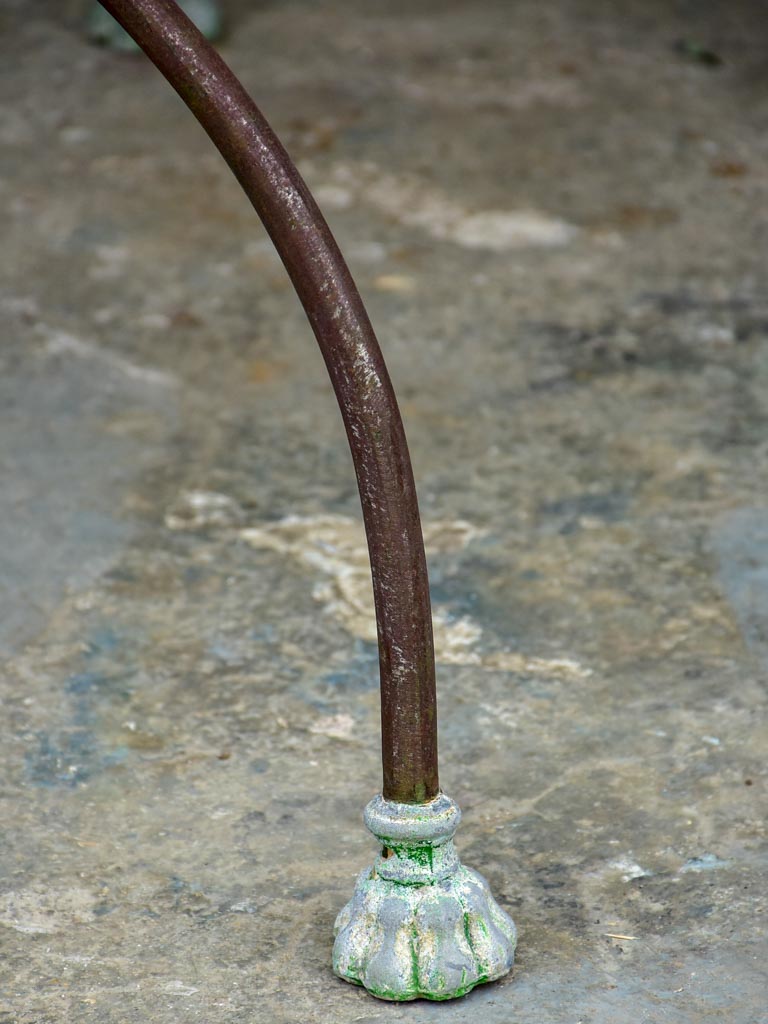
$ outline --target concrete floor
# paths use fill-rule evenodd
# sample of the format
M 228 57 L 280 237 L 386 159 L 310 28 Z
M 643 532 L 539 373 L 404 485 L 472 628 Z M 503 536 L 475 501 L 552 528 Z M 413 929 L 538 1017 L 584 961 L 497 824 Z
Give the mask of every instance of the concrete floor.
M 0 17 L 1 145 L 0 640 L 3 656 L 0 1022 L 64 1022 L 485 1022 L 537 1024 L 766 1024 L 766 675 L 768 668 L 768 133 L 767 23 L 757 5 L 642 2 L 314 3 L 226 2 L 230 31 L 221 48 L 294 154 L 330 219 L 370 307 L 404 410 L 427 532 L 437 625 L 443 787 L 465 810 L 457 844 L 465 861 L 485 874 L 521 929 L 515 976 L 451 1004 L 386 1005 L 335 979 L 329 969 L 333 918 L 373 851 L 359 814 L 379 785 L 377 672 L 359 508 L 340 419 L 314 341 L 272 249 L 230 174 L 173 93 L 141 57 L 118 57 L 90 47 L 79 32 L 83 3 L 5 1 Z

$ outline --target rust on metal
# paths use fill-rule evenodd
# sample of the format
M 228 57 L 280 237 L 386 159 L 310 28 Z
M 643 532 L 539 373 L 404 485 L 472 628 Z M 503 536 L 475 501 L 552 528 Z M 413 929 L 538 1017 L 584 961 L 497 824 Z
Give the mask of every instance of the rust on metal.
M 383 792 L 384 798 L 405 803 L 426 803 L 438 794 L 435 672 L 428 579 L 413 473 L 400 413 L 382 353 L 357 289 L 332 234 L 301 176 L 266 120 L 223 60 L 172 0 L 100 0 L 105 8 L 121 23 L 190 108 L 233 171 L 266 228 L 286 268 L 320 346 L 343 417 L 356 472 L 370 556 L 378 633 L 381 689 Z

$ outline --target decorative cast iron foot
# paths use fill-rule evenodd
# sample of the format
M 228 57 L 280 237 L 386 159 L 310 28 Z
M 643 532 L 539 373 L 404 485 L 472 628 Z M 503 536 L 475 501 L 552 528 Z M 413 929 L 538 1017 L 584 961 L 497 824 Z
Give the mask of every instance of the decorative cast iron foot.
M 461 865 L 452 840 L 462 815 L 456 803 L 442 793 L 427 804 L 401 804 L 376 796 L 365 809 L 364 822 L 383 847 L 374 865 L 360 874 L 353 897 L 336 918 L 333 971 L 345 980 L 364 986 L 370 993 L 382 999 L 400 1001 L 422 998 L 441 1000 L 462 996 L 480 983 L 498 979 L 512 969 L 517 933 L 512 919 L 497 905 L 483 876 Z

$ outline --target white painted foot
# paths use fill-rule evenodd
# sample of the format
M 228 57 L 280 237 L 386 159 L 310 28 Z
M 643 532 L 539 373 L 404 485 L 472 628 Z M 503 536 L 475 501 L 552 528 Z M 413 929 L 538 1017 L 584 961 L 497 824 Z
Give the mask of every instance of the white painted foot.
M 461 817 L 459 807 L 442 793 L 434 801 L 419 805 L 394 803 L 377 796 L 365 809 L 364 822 L 383 847 L 374 865 L 361 873 L 352 898 L 336 919 L 333 970 L 339 977 L 362 986 L 378 998 L 401 1001 L 422 998 L 441 1000 L 462 996 L 480 983 L 500 978 L 512 968 L 517 933 L 512 919 L 497 905 L 483 876 L 461 865 L 452 840 Z

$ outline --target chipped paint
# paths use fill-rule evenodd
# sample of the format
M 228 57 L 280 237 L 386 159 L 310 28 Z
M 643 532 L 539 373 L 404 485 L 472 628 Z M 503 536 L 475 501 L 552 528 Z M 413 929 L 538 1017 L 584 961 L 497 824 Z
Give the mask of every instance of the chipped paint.
M 309 731 L 314 734 L 324 735 L 330 738 L 345 740 L 353 740 L 356 723 L 354 718 L 345 712 L 334 715 L 326 715 L 319 718 L 309 726 Z
M 240 537 L 256 548 L 268 549 L 292 557 L 304 566 L 322 573 L 312 589 L 314 598 L 355 637 L 376 644 L 377 636 L 371 584 L 371 571 L 362 523 L 351 517 L 327 514 L 308 516 L 289 516 L 275 522 L 249 526 L 240 531 Z M 467 615 L 455 617 L 439 607 L 432 610 L 436 661 L 442 664 L 476 666 L 484 669 L 576 679 L 588 678 L 593 671 L 570 658 L 542 658 L 507 650 L 486 652 L 479 649 L 484 632 L 479 623 Z M 427 520 L 423 524 L 424 539 L 428 555 L 461 552 L 474 540 L 483 536 L 483 531 L 466 520 Z
M 45 352 L 51 356 L 68 356 L 96 363 L 106 369 L 111 370 L 122 377 L 141 384 L 164 388 L 176 388 L 179 384 L 178 379 L 170 373 L 150 367 L 136 364 L 108 349 L 84 340 L 64 331 L 54 329 L 39 324 L 38 331 L 45 339 Z
M 622 881 L 628 882 L 638 878 L 649 877 L 654 873 L 645 869 L 628 856 L 624 856 L 612 861 L 608 866 L 612 869 L 621 872 Z
M 98 898 L 90 891 L 81 887 L 72 887 L 65 889 L 38 887 L 6 892 L 0 896 L 0 924 L 26 934 L 51 934 L 74 925 L 92 921 Z
M 330 181 L 318 181 L 314 189 L 331 208 L 348 209 L 359 203 L 366 203 L 404 226 L 420 230 L 437 240 L 449 242 L 465 248 L 501 252 L 530 247 L 552 248 L 567 245 L 578 235 L 576 226 L 542 211 L 531 209 L 504 210 L 500 209 L 472 210 L 463 207 L 457 200 L 415 176 L 395 176 L 368 162 L 358 164 L 340 163 L 332 169 Z
M 219 527 L 237 525 L 244 519 L 243 509 L 232 497 L 218 492 L 198 490 L 189 490 L 181 493 L 173 504 L 166 512 L 164 519 L 165 525 L 171 530 L 194 530 L 206 527 Z

